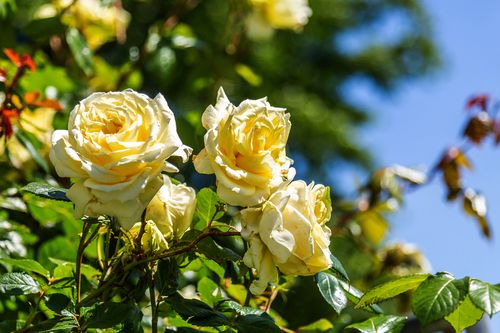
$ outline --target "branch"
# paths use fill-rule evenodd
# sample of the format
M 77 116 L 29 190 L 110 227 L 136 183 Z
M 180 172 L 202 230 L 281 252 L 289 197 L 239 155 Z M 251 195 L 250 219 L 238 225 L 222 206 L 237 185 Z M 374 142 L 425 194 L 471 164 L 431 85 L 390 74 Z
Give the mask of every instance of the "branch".
M 188 252 L 194 248 L 199 242 L 208 237 L 213 236 L 226 236 L 230 237 L 235 236 L 240 236 L 240 232 L 225 232 L 217 230 L 206 230 L 199 235 L 192 241 L 184 247 L 164 252 L 151 257 L 136 261 L 131 262 L 124 267 L 122 272 L 114 272 L 114 274 L 110 274 L 110 279 L 106 281 L 97 289 L 92 292 L 80 302 L 76 304 L 80 306 L 89 302 L 93 299 L 101 295 L 105 291 L 121 276 L 125 273 L 129 271 L 137 266 L 158 260 L 175 256 L 184 253 Z

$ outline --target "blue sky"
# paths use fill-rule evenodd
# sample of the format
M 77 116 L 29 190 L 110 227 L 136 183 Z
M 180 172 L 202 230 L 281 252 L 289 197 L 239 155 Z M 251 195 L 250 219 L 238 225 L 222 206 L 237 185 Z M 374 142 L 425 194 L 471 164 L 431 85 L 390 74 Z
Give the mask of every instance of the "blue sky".
M 463 0 L 447 1 L 424 0 L 425 4 L 432 18 L 436 39 L 443 57 L 444 67 L 437 75 L 421 81 L 407 83 L 391 98 L 379 95 L 363 82 L 353 82 L 348 89 L 352 99 L 376 111 L 374 123 L 362 131 L 362 139 L 373 151 L 380 166 L 399 164 L 410 166 L 430 167 L 445 148 L 460 142 L 460 138 L 467 115 L 464 106 L 466 99 L 476 93 L 487 93 L 500 100 L 500 0 L 467 1 Z M 475 169 L 464 176 L 465 184 L 481 191 L 487 198 L 489 206 L 489 217 L 493 232 L 493 240 L 488 241 L 483 238 L 474 220 L 465 216 L 458 203 L 446 204 L 444 189 L 440 179 L 436 179 L 433 183 L 408 195 L 404 208 L 392 218 L 393 223 L 389 240 L 403 241 L 416 244 L 431 262 L 434 271 L 449 271 L 458 277 L 471 276 L 495 283 L 500 283 L 500 205 L 496 202 L 500 201 L 500 146 L 496 149 L 489 141 L 469 153 Z M 402 28 L 396 20 L 386 27 L 388 35 Z M 492 332 L 500 332 L 500 317 L 491 322 Z

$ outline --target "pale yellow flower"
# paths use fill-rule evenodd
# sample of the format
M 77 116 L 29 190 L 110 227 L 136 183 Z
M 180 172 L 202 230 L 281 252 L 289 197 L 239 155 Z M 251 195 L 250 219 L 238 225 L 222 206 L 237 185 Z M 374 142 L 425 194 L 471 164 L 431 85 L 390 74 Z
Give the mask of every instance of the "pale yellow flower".
M 268 198 L 272 191 L 283 183 L 292 179 L 296 171 L 291 166 L 292 160 L 286 156 L 285 148 L 288 138 L 291 125 L 288 114 L 285 109 L 272 107 L 265 98 L 257 100 L 246 100 L 236 107 L 229 101 L 221 87 L 219 91 L 216 105 L 208 107 L 202 115 L 202 124 L 207 130 L 204 139 L 205 147 L 194 159 L 195 168 L 198 172 L 206 174 L 215 174 L 217 181 L 217 194 L 230 205 L 249 206 L 261 203 Z
M 62 13 L 62 21 L 65 25 L 79 29 L 85 35 L 88 46 L 92 49 L 95 49 L 105 43 L 123 35 L 130 20 L 130 14 L 122 8 L 112 4 L 106 6 L 99 0 L 53 0 L 52 3 L 48 3 L 41 6 L 35 14 L 35 18 L 46 18 L 55 16 Z
M 161 171 L 175 172 L 179 170 L 165 160 L 171 156 L 179 156 L 186 162 L 192 149 L 183 145 L 177 133 L 174 115 L 162 95 L 158 94 L 154 99 L 131 90 L 121 92 L 95 93 L 79 103 L 71 112 L 67 131 L 63 130 L 55 131 L 52 138 L 53 147 L 50 153 L 50 158 L 59 176 L 74 178 L 75 182 L 66 195 L 75 203 L 75 216 L 80 217 L 84 215 L 93 216 L 106 215 L 116 217 L 124 229 L 128 229 L 139 220 L 143 211 L 163 184 Z
M 322 185 L 307 184 L 302 181 L 294 181 L 285 188 L 277 190 L 260 208 L 248 208 L 241 211 L 242 237 L 250 243 L 243 262 L 249 267 L 256 269 L 259 278 L 253 282 L 250 289 L 253 294 L 261 294 L 270 282 L 277 282 L 278 270 L 287 275 L 313 275 L 330 267 L 332 263 L 329 248 L 331 231 L 325 224 L 331 219 L 331 202 L 328 188 Z
M 141 246 L 144 253 L 149 254 L 154 254 L 168 249 L 168 244 L 162 233 L 157 226 L 153 221 L 147 220 L 144 228 L 144 232 L 141 238 Z M 141 228 L 141 222 L 137 222 L 128 232 L 132 241 L 136 240 L 140 232 Z
M 173 184 L 168 176 L 164 176 L 164 184 L 149 204 L 146 210 L 146 220 L 152 220 L 167 240 L 176 239 L 180 239 L 190 226 L 193 218 L 196 204 L 196 194 L 194 189 L 184 184 Z
M 246 26 L 253 31 L 265 31 L 264 27 L 258 29 L 252 25 L 262 25 L 266 24 L 275 29 L 291 29 L 299 32 L 308 22 L 308 18 L 312 15 L 312 11 L 308 4 L 307 0 L 250 0 L 251 5 L 254 7 L 254 13 L 250 15 L 250 19 Z

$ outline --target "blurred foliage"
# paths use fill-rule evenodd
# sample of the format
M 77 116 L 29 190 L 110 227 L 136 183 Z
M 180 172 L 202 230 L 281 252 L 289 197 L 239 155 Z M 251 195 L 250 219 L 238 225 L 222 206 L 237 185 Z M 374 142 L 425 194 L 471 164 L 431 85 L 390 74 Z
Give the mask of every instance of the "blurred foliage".
M 0 292 L 0 332 L 22 329 L 27 319 L 36 322 L 35 331 L 72 330 L 77 324 L 71 314 L 75 312 L 74 273 L 82 222 L 73 218 L 71 204 L 67 202 L 63 190 L 52 187 L 69 185 L 49 170 L 46 157 L 52 128 L 65 128 L 71 107 L 91 92 L 132 88 L 153 95 L 163 93 L 176 113 L 179 133 L 183 142 L 199 152 L 204 144 L 200 116 L 206 106 L 215 102 L 216 90 L 222 85 L 233 101 L 268 96 L 271 105 L 289 108 L 293 125 L 289 142 L 290 154 L 319 181 L 332 167 L 348 161 L 369 169 L 373 156 L 356 141 L 356 131 L 369 120 L 371 112 L 348 99 L 343 90 L 350 81 L 363 77 L 388 94 L 396 89 L 401 82 L 427 75 L 440 63 L 428 18 L 419 0 L 310 0 L 313 13 L 303 31 L 275 30 L 268 37 L 248 35 L 246 17 L 252 8 L 242 0 L 53 0 L 0 0 L 0 45 L 6 55 L 0 59 L 0 82 L 2 86 L 2 154 L 0 166 L 0 271 L 9 292 Z M 332 251 L 342 264 L 315 278 L 282 278 L 279 285 L 262 296 L 249 298 L 247 291 L 249 271 L 241 262 L 245 244 L 235 239 L 202 233 L 208 227 L 227 232 L 234 222 L 231 207 L 220 203 L 211 189 L 198 192 L 198 207 L 192 229 L 178 245 L 193 244 L 194 251 L 158 263 L 156 291 L 162 296 L 156 311 L 164 321 L 166 332 L 176 326 L 179 332 L 196 332 L 191 326 L 204 331 L 216 331 L 209 327 L 221 325 L 242 332 L 275 332 L 278 325 L 302 332 L 342 332 L 352 323 L 369 320 L 351 327 L 362 331 L 371 324 L 399 329 L 405 317 L 386 315 L 372 316 L 381 310 L 373 304 L 385 299 L 381 306 L 386 313 L 407 314 L 413 308 L 415 313 L 433 301 L 413 280 L 387 300 L 381 296 L 363 300 L 362 290 L 393 281 L 409 274 L 429 273 L 429 264 L 415 246 L 383 243 L 389 227 L 388 216 L 404 203 L 404 194 L 441 173 L 451 201 L 461 197 L 465 211 L 477 219 L 485 236 L 489 235 L 484 197 L 461 184 L 460 173 L 471 167 L 463 146 L 448 150 L 430 174 L 396 165 L 375 171 L 356 192 L 356 197 L 334 199 Z M 145 294 L 150 280 L 143 266 L 136 266 L 118 282 L 121 291 L 99 296 L 103 303 L 83 302 L 81 312 L 87 329 L 114 327 L 124 332 L 141 332 L 143 324 L 149 330 L 152 312 L 137 310 L 149 307 Z M 457 295 L 439 315 L 447 317 L 454 327 L 463 328 L 459 313 L 472 309 L 492 315 L 500 309 L 499 304 L 487 295 L 498 294 L 498 288 L 477 280 L 458 280 L 447 274 L 426 275 L 425 283 L 435 287 L 445 280 L 457 286 Z M 112 255 L 122 241 L 107 219 L 97 226 L 96 221 L 84 221 L 91 241 L 83 254 L 82 289 L 86 294 L 102 285 L 100 252 Z M 483 95 L 470 101 L 471 118 L 463 134 L 475 146 L 491 135 L 499 143 L 500 133 L 496 113 Z M 379 39 L 385 23 L 395 17 L 405 22 L 397 35 Z M 214 180 L 196 175 L 189 164 L 181 174 L 201 187 Z M 369 32 L 370 40 L 350 49 L 345 38 Z M 44 312 L 30 318 L 30 307 L 35 304 Z M 361 300 L 368 306 L 363 309 L 345 306 Z M 45 186 L 23 187 L 31 181 L 44 182 Z M 25 257 L 32 261 L 11 261 Z M 41 117 L 45 126 L 38 125 Z
M 204 106 L 213 103 L 216 90 L 222 85 L 234 100 L 268 96 L 272 104 L 287 107 L 297 125 L 291 133 L 290 146 L 293 154 L 303 156 L 313 173 L 343 160 L 369 165 L 372 156 L 356 142 L 355 130 L 368 119 L 368 111 L 350 102 L 342 92 L 345 84 L 354 78 L 363 77 L 372 81 L 376 87 L 388 92 L 393 91 L 402 80 L 420 77 L 437 67 L 438 59 L 427 16 L 419 1 L 402 1 L 396 0 L 366 1 L 322 0 L 311 1 L 313 14 L 301 33 L 278 29 L 270 39 L 252 40 L 246 34 L 245 18 L 250 8 L 244 1 L 213 0 L 207 1 L 190 0 L 103 1 L 111 6 L 93 10 L 91 4 L 99 0 L 65 1 L 20 0 L 4 2 L 5 14 L 0 22 L 1 29 L 0 46 L 21 48 L 35 55 L 41 62 L 36 81 L 55 87 L 68 103 L 68 108 L 91 90 L 116 90 L 128 87 L 145 91 L 151 95 L 161 92 L 171 101 L 176 112 L 184 117 L 181 138 L 198 151 L 202 144 L 199 118 Z M 388 42 L 369 43 L 354 51 L 344 50 L 342 38 L 363 31 L 378 31 L 392 17 L 401 17 L 407 25 Z

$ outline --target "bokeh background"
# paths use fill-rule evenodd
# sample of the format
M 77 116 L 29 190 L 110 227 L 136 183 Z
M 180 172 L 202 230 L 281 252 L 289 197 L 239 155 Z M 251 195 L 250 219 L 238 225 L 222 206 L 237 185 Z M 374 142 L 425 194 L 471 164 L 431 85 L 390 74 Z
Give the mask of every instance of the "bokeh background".
M 423 1 L 424 6 L 430 14 L 436 41 L 443 58 L 443 67 L 434 75 L 418 82 L 413 81 L 402 85 L 397 93 L 389 98 L 384 94 L 380 94 L 367 80 L 354 80 L 345 91 L 351 100 L 373 110 L 375 117 L 374 124 L 362 131 L 363 142 L 370 146 L 374 155 L 378 157 L 377 164 L 386 165 L 398 163 L 429 168 L 444 149 L 459 142 L 464 129 L 465 101 L 473 94 L 488 93 L 495 101 L 500 93 L 498 78 L 500 71 L 500 48 L 497 42 L 500 23 L 496 18 L 500 10 L 500 4 L 496 1 L 485 1 L 473 4 L 467 1 Z M 416 244 L 430 261 L 434 272 L 448 271 L 458 276 L 474 276 L 491 282 L 500 281 L 500 269 L 497 264 L 500 253 L 500 244 L 498 239 L 500 215 L 498 178 L 499 152 L 492 142 L 486 142 L 480 148 L 471 150 L 471 159 L 474 165 L 473 171 L 465 174 L 464 182 L 481 190 L 488 200 L 490 218 L 493 230 L 493 238 L 489 241 L 485 240 L 474 223 L 461 212 L 460 205 L 446 203 L 444 199 L 446 194 L 439 180 L 408 195 L 406 204 L 401 211 L 394 216 L 389 241 L 400 240 Z M 380 24 L 379 28 L 386 37 L 396 34 L 406 26 L 404 21 L 393 19 Z M 360 39 L 372 39 L 372 31 L 361 31 L 346 37 L 346 47 L 355 47 Z M 346 170 L 343 174 L 345 186 L 352 185 L 357 176 Z M 500 320 L 494 317 L 491 323 L 492 332 L 500 331 Z

